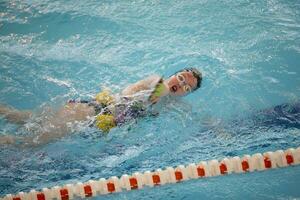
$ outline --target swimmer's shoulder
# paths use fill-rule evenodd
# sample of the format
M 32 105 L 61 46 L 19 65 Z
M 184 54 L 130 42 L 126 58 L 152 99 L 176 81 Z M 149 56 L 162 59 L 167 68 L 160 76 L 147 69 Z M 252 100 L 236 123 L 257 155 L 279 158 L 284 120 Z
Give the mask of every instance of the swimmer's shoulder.
M 161 79 L 162 77 L 156 74 L 155 74 L 148 76 L 148 77 L 137 82 L 128 86 L 122 91 L 122 95 L 132 95 L 138 92 L 145 90 L 152 90 Z

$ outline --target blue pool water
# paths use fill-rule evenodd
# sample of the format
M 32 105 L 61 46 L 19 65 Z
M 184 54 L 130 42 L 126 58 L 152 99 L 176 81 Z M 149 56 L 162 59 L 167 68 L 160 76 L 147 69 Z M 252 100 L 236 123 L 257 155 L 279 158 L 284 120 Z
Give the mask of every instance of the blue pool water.
M 92 127 L 80 127 L 74 134 L 40 147 L 23 149 L 0 147 L 0 195 L 70 183 L 148 170 L 228 156 L 242 155 L 300 146 L 299 113 L 283 115 L 268 115 L 266 110 L 285 103 L 292 105 L 300 101 L 300 2 L 295 0 L 287 1 L 280 0 L 228 1 L 205 0 L 169 1 L 79 1 L 0 0 L 0 104 L 7 104 L 19 109 L 31 109 L 39 112 L 49 106 L 57 107 L 71 98 L 89 98 L 97 93 L 101 87 L 109 87 L 113 92 L 118 92 L 127 85 L 152 74 L 160 74 L 166 77 L 184 67 L 193 66 L 202 71 L 204 76 L 202 89 L 181 99 L 167 101 L 157 106 L 161 113 L 156 117 L 144 118 L 112 130 L 107 136 L 101 136 L 100 131 Z M 203 179 L 151 189 L 115 194 L 95 199 L 223 199 L 289 199 L 300 198 L 300 167 L 286 168 L 256 173 Z M 19 135 L 24 134 L 20 128 L 0 118 L 0 135 Z

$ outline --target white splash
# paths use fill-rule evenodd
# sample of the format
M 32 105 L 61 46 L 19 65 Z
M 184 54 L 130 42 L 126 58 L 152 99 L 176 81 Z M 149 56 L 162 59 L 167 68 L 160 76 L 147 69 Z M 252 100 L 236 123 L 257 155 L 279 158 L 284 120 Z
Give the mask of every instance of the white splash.
M 115 167 L 121 163 L 125 161 L 133 158 L 138 156 L 142 151 L 143 153 L 144 147 L 142 146 L 140 147 L 132 147 L 125 150 L 123 154 L 118 156 L 114 155 L 108 157 L 103 160 L 102 159 L 102 164 L 103 164 L 108 167 Z
M 69 88 L 73 87 L 70 85 L 72 84 L 67 81 L 65 81 L 54 78 L 47 76 L 45 76 L 42 78 L 50 82 L 57 84 L 59 86 L 64 86 Z

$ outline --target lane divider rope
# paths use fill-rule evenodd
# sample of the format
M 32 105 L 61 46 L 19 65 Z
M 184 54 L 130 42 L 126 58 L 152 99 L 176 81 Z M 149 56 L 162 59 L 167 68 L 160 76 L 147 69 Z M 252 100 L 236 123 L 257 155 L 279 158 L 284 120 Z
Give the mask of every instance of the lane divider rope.
M 109 179 L 102 178 L 98 180 L 90 180 L 84 183 L 68 184 L 61 186 L 56 186 L 50 189 L 44 188 L 40 191 L 32 190 L 28 193 L 20 192 L 14 195 L 8 194 L 0 200 L 50 200 L 54 199 L 61 200 L 69 200 L 78 197 L 82 198 L 91 197 L 113 193 L 120 192 L 124 190 L 130 190 L 141 189 L 145 186 L 151 187 L 180 182 L 192 179 L 224 175 L 234 173 L 246 173 L 255 171 L 259 171 L 281 167 L 291 166 L 300 164 L 300 147 L 296 148 L 297 149 L 292 148 L 285 150 L 278 150 L 274 152 L 258 153 L 251 155 L 245 155 L 242 157 L 234 156 L 236 157 L 225 158 L 219 161 L 218 160 L 202 161 L 197 164 L 193 163 L 185 166 L 184 165 L 180 165 L 174 168 L 172 167 L 167 167 L 163 170 L 159 169 L 153 172 L 147 171 L 143 173 L 137 172 L 130 175 L 124 174 L 119 178 L 115 176 L 108 178 Z

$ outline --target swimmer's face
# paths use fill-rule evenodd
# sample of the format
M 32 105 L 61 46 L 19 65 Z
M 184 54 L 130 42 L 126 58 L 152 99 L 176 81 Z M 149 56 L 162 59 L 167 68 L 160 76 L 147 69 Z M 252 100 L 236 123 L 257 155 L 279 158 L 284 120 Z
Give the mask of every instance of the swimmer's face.
M 197 80 L 194 76 L 192 72 L 188 71 L 181 71 L 183 72 L 179 72 L 169 78 L 167 82 L 168 88 L 169 86 L 170 95 L 175 96 L 184 96 L 192 92 L 197 86 Z

